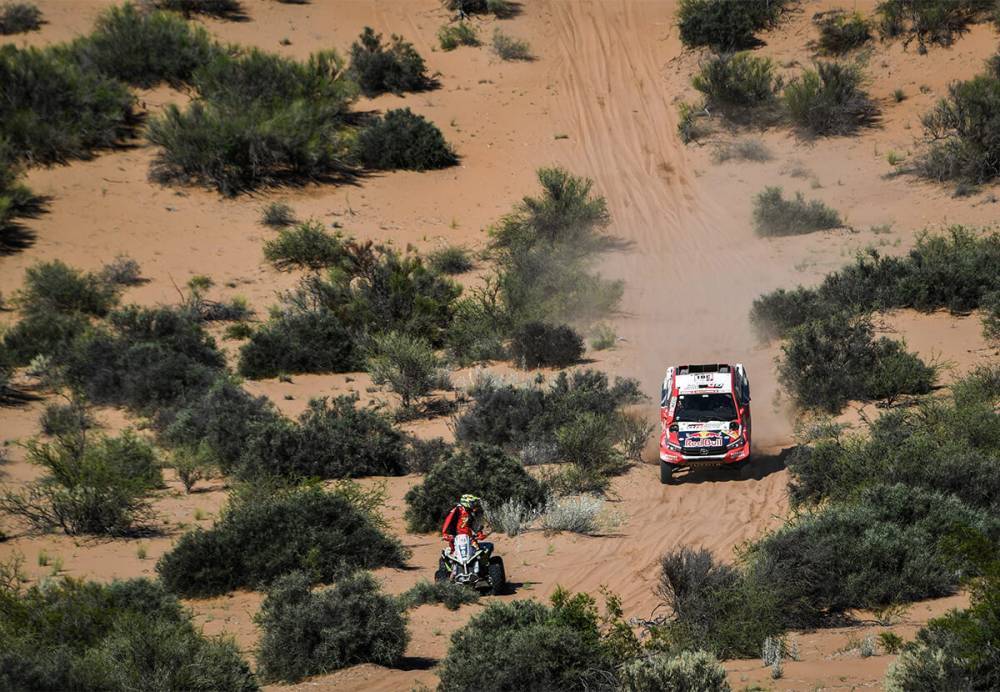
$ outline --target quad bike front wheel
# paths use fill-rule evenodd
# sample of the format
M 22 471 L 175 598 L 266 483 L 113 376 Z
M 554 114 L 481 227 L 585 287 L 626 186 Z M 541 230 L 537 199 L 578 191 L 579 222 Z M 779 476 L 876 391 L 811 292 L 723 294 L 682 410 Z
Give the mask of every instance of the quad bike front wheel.
M 434 579 L 435 583 L 440 583 L 447 582 L 450 577 L 450 572 L 445 569 L 437 569 L 434 575 Z
M 490 562 L 488 566 L 488 573 L 492 595 L 499 595 L 505 592 L 506 588 L 506 578 L 504 565 L 502 559 L 498 556 L 490 557 Z

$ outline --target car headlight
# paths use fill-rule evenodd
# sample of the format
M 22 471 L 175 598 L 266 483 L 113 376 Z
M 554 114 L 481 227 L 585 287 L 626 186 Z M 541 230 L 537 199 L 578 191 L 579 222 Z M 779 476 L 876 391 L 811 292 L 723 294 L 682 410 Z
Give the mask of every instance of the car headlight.
M 678 445 L 668 441 L 666 441 L 665 444 L 666 448 L 672 451 L 679 452 L 681 451 L 681 447 Z
M 732 449 L 743 445 L 745 441 L 742 435 L 741 435 L 733 441 L 727 444 L 727 449 Z

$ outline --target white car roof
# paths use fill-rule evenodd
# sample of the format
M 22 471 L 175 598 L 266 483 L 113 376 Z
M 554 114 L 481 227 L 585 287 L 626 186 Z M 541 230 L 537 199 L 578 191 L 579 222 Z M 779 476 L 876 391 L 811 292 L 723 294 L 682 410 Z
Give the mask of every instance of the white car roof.
M 710 372 L 706 373 L 675 375 L 675 384 L 680 394 L 732 393 L 732 373 Z

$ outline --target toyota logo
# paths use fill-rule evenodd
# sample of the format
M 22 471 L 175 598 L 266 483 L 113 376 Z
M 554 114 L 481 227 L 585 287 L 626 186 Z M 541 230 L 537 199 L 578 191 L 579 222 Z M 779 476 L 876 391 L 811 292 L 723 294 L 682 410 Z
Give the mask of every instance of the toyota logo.
M 699 454 L 702 455 L 707 455 L 709 451 L 707 448 L 702 448 L 699 450 Z

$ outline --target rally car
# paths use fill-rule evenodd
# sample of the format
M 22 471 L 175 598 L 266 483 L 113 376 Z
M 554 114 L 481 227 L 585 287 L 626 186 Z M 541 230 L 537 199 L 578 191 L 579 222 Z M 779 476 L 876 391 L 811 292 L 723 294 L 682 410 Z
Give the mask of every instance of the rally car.
M 749 460 L 751 440 L 750 390 L 746 372 L 742 364 L 723 364 L 681 365 L 667 368 L 661 394 L 661 420 L 660 457 L 661 483 L 668 483 L 676 469 L 685 467 L 714 466 L 742 467 Z

